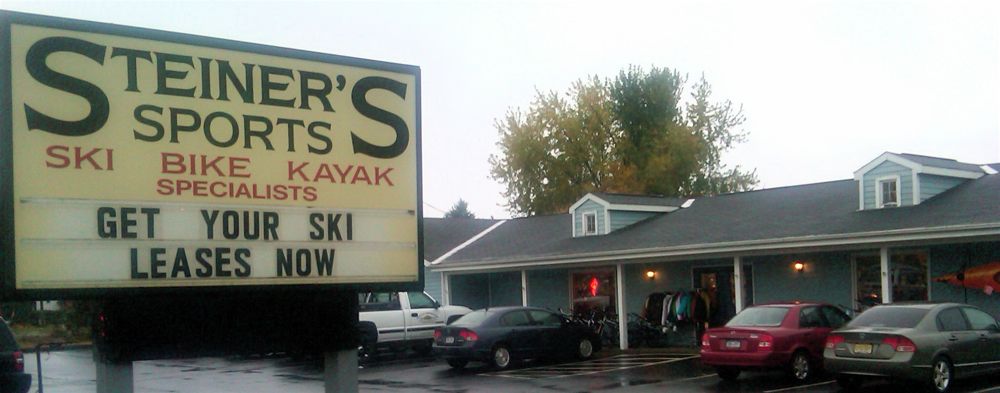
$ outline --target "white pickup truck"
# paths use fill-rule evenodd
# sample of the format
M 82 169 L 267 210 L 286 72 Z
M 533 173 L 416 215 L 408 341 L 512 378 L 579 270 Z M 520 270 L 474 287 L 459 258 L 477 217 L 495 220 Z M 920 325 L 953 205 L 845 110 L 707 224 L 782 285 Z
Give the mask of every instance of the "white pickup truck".
M 375 292 L 359 293 L 359 328 L 361 332 L 361 346 L 362 356 L 374 354 L 379 347 L 391 348 L 397 350 L 412 348 L 422 354 L 430 353 L 432 346 L 434 329 L 443 326 L 472 310 L 462 306 L 443 306 L 424 292 L 412 291 L 414 292 Z

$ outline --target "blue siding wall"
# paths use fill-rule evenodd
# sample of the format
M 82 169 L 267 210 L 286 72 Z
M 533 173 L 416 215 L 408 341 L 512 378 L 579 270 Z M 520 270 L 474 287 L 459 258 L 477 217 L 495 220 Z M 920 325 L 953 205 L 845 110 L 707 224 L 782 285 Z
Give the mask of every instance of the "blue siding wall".
M 912 205 L 913 191 L 912 170 L 908 168 L 890 161 L 885 161 L 868 172 L 863 175 L 864 187 L 864 209 L 872 209 L 877 208 L 876 203 L 876 182 L 879 177 L 898 175 L 900 182 L 898 185 L 899 198 L 900 206 L 908 206 Z
M 490 307 L 509 306 L 519 306 L 522 304 L 521 297 L 521 275 L 519 270 L 514 272 L 489 273 Z
M 966 302 L 967 296 L 967 303 L 980 307 L 995 317 L 1000 317 L 1000 293 L 986 294 L 982 288 L 965 288 L 945 283 L 934 282 L 933 278 L 960 271 L 964 265 L 972 267 L 1000 260 L 1000 242 L 985 242 L 962 245 L 955 245 L 931 247 L 929 259 L 931 282 L 931 300 L 942 301 Z
M 755 303 L 762 303 L 778 301 L 803 300 L 820 301 L 851 307 L 853 302 L 852 290 L 851 255 L 847 253 L 823 253 L 812 254 L 758 257 L 744 259 L 752 264 L 754 271 Z M 800 273 L 794 271 L 791 266 L 796 259 L 805 262 L 805 270 Z
M 609 214 L 611 223 L 610 231 L 615 231 L 623 228 L 645 219 L 661 213 L 647 212 L 638 212 L 618 210 L 611 210 Z
M 441 278 L 442 274 L 439 272 L 434 272 L 425 266 L 424 268 L 424 291 L 426 292 L 437 301 L 441 302 L 443 299 L 441 287 Z
M 527 271 L 528 305 L 553 310 L 560 308 L 566 310 L 570 310 L 569 287 L 569 270 L 565 269 L 554 269 L 552 270 L 531 270 Z
M 578 236 L 584 236 L 583 217 L 582 217 L 584 213 L 596 212 L 597 234 L 604 234 L 605 230 L 605 210 L 603 206 L 589 199 L 588 201 L 579 206 L 573 213 L 574 217 L 574 224 L 575 228 L 574 233 Z
M 966 181 L 966 179 L 941 176 L 924 174 L 919 174 L 920 188 L 920 198 L 921 202 L 952 188 Z

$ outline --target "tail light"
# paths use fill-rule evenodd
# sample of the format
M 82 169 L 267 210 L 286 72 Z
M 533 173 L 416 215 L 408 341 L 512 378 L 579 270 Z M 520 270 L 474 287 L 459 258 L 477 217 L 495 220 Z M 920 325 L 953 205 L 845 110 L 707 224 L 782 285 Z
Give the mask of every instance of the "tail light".
M 888 336 L 883 339 L 882 343 L 888 345 L 893 348 L 897 352 L 916 352 L 916 348 L 915 343 L 911 340 L 905 337 L 901 336 Z
M 826 340 L 825 347 L 825 348 L 829 349 L 833 349 L 837 346 L 836 345 L 845 341 L 845 340 L 844 336 L 832 334 L 834 335 L 829 335 Z
M 24 362 L 23 353 L 20 351 L 14 351 L 13 354 L 15 369 L 15 371 L 19 372 L 23 372 L 24 370 Z
M 437 340 L 442 336 L 442 331 L 439 329 L 435 329 L 433 335 L 434 339 Z
M 708 333 L 704 333 L 701 338 L 701 346 L 702 350 L 709 350 L 710 348 L 710 344 L 709 337 Z
M 759 335 L 758 347 L 758 351 L 773 351 L 773 337 L 770 335 L 764 334 Z
M 464 330 L 459 331 L 459 335 L 463 340 L 471 342 L 472 341 L 477 341 L 478 339 L 478 335 L 474 332 L 470 330 L 466 329 L 462 329 Z

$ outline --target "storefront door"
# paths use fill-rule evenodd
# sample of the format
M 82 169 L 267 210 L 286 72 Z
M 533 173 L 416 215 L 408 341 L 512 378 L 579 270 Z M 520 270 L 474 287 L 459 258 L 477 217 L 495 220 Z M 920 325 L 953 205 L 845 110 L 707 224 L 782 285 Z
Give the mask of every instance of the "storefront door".
M 735 284 L 733 266 L 721 267 L 699 267 L 693 269 L 693 288 L 709 292 L 711 300 L 709 326 L 713 327 L 723 325 L 736 314 L 735 297 Z M 743 269 L 744 305 L 753 304 L 752 265 L 744 265 Z

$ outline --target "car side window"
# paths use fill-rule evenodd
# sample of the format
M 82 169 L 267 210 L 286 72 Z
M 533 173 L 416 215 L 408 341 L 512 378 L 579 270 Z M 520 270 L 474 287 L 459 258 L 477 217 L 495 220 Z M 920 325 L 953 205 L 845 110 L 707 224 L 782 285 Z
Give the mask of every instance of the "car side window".
M 998 329 L 996 320 L 988 314 L 979 310 L 971 308 L 962 308 L 963 312 L 968 319 L 970 325 L 973 330 L 986 330 L 997 331 Z
M 937 316 L 937 322 L 939 330 L 944 331 L 957 331 L 968 330 L 968 325 L 965 318 L 959 308 L 951 308 L 941 311 Z
M 833 307 L 825 306 L 821 308 L 823 314 L 825 318 L 828 322 L 831 328 L 837 329 L 845 325 L 849 322 L 849 318 L 842 312 Z
M 425 308 L 434 308 L 435 304 L 433 300 L 428 296 L 422 292 L 408 292 L 408 297 L 410 304 L 410 309 Z
M 530 326 L 530 320 L 526 312 L 519 310 L 517 311 L 509 312 L 501 317 L 500 320 L 502 326 Z
M 398 293 L 394 292 L 374 292 L 370 293 L 359 294 L 359 306 L 362 311 L 379 311 L 400 310 L 401 306 L 398 297 Z
M 827 326 L 821 315 L 818 307 L 805 307 L 800 311 L 799 322 L 800 328 L 808 328 L 827 327 Z
M 553 313 L 545 311 L 539 310 L 533 310 L 529 312 L 532 319 L 537 325 L 548 326 L 556 326 L 554 327 L 562 326 L 562 319 L 557 315 Z

